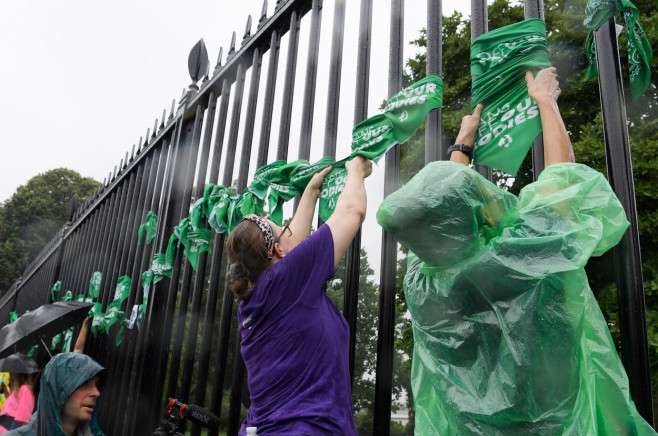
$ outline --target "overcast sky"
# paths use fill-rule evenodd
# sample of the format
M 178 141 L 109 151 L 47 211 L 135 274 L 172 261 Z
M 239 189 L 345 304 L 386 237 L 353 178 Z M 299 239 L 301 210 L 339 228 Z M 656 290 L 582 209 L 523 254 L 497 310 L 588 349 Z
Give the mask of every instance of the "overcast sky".
M 234 29 L 240 42 L 248 14 L 253 15 L 254 29 L 263 4 L 261 0 L 243 0 L 235 2 L 200 0 L 175 1 L 165 0 L 116 0 L 109 2 L 86 0 L 0 0 L 0 78 L 3 100 L 0 110 L 0 147 L 2 154 L 0 177 L 0 202 L 5 201 L 34 175 L 64 166 L 101 182 L 162 113 L 190 82 L 186 64 L 189 51 L 200 38 L 204 38 L 213 66 L 221 45 L 226 54 Z M 405 42 L 415 38 L 426 22 L 425 0 L 406 0 Z M 322 37 L 330 33 L 327 29 L 333 13 L 333 0 L 324 0 Z M 373 27 L 388 27 L 388 17 L 382 17 L 385 2 L 376 1 Z M 348 0 L 348 25 L 358 24 L 358 0 Z M 387 71 L 388 59 L 372 56 L 373 72 Z M 443 1 L 444 15 L 450 14 L 457 4 L 468 15 L 464 2 Z M 386 84 L 378 89 L 371 88 L 371 99 L 377 103 L 386 97 Z M 354 63 L 348 54 L 350 47 L 346 47 L 345 63 Z M 268 15 L 273 13 L 275 1 L 269 0 Z M 404 60 L 414 54 L 409 48 L 404 55 Z M 387 54 L 387 42 L 385 47 L 377 47 Z M 343 81 L 351 80 L 344 75 Z

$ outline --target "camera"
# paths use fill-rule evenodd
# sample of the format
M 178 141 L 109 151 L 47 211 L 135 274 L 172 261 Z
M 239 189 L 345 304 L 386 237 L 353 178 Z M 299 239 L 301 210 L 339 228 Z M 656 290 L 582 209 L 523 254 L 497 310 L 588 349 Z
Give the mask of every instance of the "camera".
M 217 428 L 220 422 L 219 418 L 208 410 L 193 404 L 185 404 L 174 398 L 169 398 L 167 406 L 165 408 L 165 417 L 160 423 L 159 427 L 152 433 L 152 436 L 184 436 L 186 429 L 187 420 L 198 424 L 207 428 Z

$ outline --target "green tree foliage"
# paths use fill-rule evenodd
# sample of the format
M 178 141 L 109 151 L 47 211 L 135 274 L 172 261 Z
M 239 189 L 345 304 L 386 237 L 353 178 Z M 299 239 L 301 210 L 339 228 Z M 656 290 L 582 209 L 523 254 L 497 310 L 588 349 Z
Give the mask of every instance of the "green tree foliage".
M 19 276 L 21 263 L 32 261 L 66 221 L 66 210 L 69 201 L 76 193 L 81 203 L 101 185 L 91 178 L 85 178 L 76 172 L 68 169 L 61 168 L 48 171 L 32 178 L 24 185 L 19 187 L 9 200 L 0 206 L 0 270 L 4 272 L 0 278 L 0 294 L 4 293 Z
M 658 166 L 658 29 L 658 3 L 650 0 L 633 1 L 640 11 L 640 22 L 652 46 L 654 57 L 651 67 L 652 83 L 643 97 L 633 103 L 628 86 L 628 67 L 625 31 L 619 38 L 620 53 L 626 91 L 626 105 L 632 154 L 645 286 L 654 404 L 658 405 L 658 216 L 657 210 L 658 186 L 655 170 Z M 597 79 L 585 81 L 587 63 L 584 47 L 588 32 L 583 23 L 586 0 L 544 0 L 551 63 L 557 67 L 562 93 L 559 99 L 560 109 L 572 141 L 577 160 L 606 174 L 606 163 Z M 453 144 L 463 116 L 470 113 L 470 21 L 457 12 L 449 17 L 443 17 L 443 77 L 444 81 L 443 144 Z M 593 258 L 586 268 L 591 285 L 617 342 L 619 337 L 617 296 L 612 255 L 609 253 L 600 258 Z M 424 133 L 422 129 L 401 150 L 401 180 L 408 181 L 424 164 Z M 489 30 L 523 20 L 524 16 L 522 1 L 495 0 L 488 8 Z M 407 62 L 406 86 L 425 76 L 426 54 L 426 34 L 423 28 L 418 39 L 412 42 L 423 50 Z M 515 179 L 509 179 L 510 191 L 515 193 L 532 180 L 530 153 Z M 413 339 L 410 323 L 402 318 L 402 331 L 396 347 L 410 356 L 413 350 Z M 402 279 L 406 271 L 406 258 L 399 261 L 397 307 L 400 312 L 406 311 L 402 286 Z M 501 184 L 505 184 L 508 176 L 499 174 Z

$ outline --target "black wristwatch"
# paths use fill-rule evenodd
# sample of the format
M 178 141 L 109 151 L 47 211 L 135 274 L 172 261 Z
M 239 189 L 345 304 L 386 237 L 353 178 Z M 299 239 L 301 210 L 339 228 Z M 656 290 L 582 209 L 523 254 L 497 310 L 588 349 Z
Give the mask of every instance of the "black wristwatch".
M 456 144 L 449 147 L 447 153 L 448 153 L 448 157 L 450 157 L 451 153 L 456 150 L 460 151 L 464 153 L 468 156 L 470 162 L 473 158 L 473 148 L 467 145 L 463 144 Z

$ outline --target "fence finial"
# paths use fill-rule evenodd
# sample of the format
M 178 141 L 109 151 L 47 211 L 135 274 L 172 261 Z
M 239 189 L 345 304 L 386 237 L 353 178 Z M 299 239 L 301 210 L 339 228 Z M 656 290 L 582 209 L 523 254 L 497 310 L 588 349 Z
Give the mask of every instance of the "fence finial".
M 248 15 L 248 17 L 245 28 L 245 32 L 241 43 L 241 48 L 251 36 L 251 33 L 252 19 L 251 15 Z
M 123 160 L 124 165 L 123 166 L 124 168 L 127 167 L 128 163 L 129 153 L 130 152 L 126 151 L 124 161 Z
M 216 65 L 214 69 L 213 75 L 217 74 L 217 72 L 221 69 L 222 65 L 223 47 L 220 46 L 219 52 L 218 54 L 217 61 Z
M 203 39 L 200 39 L 191 50 L 188 59 L 188 70 L 193 83 L 189 87 L 189 91 L 198 91 L 197 82 L 204 76 L 208 74 L 209 64 L 207 50 Z
M 170 113 L 168 120 L 172 120 L 174 116 L 174 110 L 176 102 L 175 97 L 173 100 L 172 98 L 172 103 Z
M 159 127 L 160 131 L 165 125 L 166 113 L 166 109 L 164 109 L 163 112 L 161 119 L 161 123 Z M 173 112 L 173 109 L 172 110 Z
M 229 51 L 227 57 L 227 61 L 234 56 L 235 52 L 236 32 L 234 31 L 232 35 L 232 37 Z
M 278 11 L 279 10 L 281 6 L 282 0 L 277 0 L 275 7 L 275 11 Z
M 147 128 L 146 134 L 145 137 L 145 141 L 144 145 L 146 146 L 149 142 L 150 136 L 150 128 Z
M 156 117 L 154 124 L 153 131 L 151 137 L 151 138 L 155 138 L 157 130 L 158 122 L 157 118 Z
M 131 156 L 130 160 L 132 161 L 134 158 L 136 150 L 136 146 L 133 142 Z
M 141 135 L 138 143 L 138 153 L 141 152 L 142 148 L 143 137 L 142 139 Z
M 267 20 L 267 10 L 268 4 L 267 0 L 264 0 L 260 18 L 257 26 L 257 30 L 258 30 L 264 25 Z

